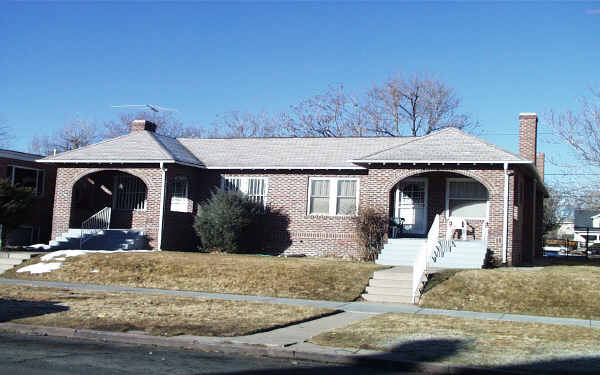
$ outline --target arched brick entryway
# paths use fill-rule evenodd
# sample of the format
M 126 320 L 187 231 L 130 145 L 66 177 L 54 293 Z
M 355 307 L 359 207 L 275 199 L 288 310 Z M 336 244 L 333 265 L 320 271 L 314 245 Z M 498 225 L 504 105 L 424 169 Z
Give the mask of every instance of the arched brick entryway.
M 75 166 L 58 168 L 54 205 L 54 210 L 52 230 L 52 237 L 55 238 L 60 236 L 68 230 L 71 225 L 76 226 L 81 224 L 81 220 L 88 213 L 80 213 L 74 216 L 72 210 L 73 198 L 77 199 L 74 189 L 77 183 L 90 177 L 109 176 L 113 177 L 104 179 L 104 183 L 99 183 L 112 193 L 114 189 L 114 176 L 118 175 L 136 177 L 146 188 L 146 201 L 144 210 L 133 210 L 128 214 L 120 215 L 116 212 L 114 225 L 111 227 L 119 227 L 143 229 L 151 248 L 159 248 L 157 243 L 160 220 L 162 184 L 162 176 L 160 168 L 141 165 L 121 168 L 113 168 L 81 167 Z M 111 199 L 100 200 L 99 204 L 108 204 Z M 89 207 L 89 214 L 92 214 L 91 210 L 100 207 Z

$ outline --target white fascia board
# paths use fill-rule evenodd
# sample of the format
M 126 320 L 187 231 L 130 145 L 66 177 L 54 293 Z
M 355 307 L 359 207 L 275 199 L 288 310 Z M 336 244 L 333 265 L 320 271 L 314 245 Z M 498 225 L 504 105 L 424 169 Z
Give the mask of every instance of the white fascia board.
M 257 166 L 249 167 L 245 166 L 229 167 L 231 166 L 224 167 L 220 167 L 210 166 L 205 169 L 211 169 L 234 170 L 366 170 L 367 168 L 356 166 L 358 167 L 299 167 L 291 166 L 287 167 L 279 166 Z
M 513 164 L 534 164 L 530 161 L 483 161 L 477 160 L 463 161 L 433 160 L 350 160 L 347 162 L 356 163 L 375 163 L 398 164 L 502 164 L 506 163 Z
M 58 160 L 54 159 L 40 159 L 36 162 L 45 163 L 96 163 L 96 164 L 100 163 L 104 164 L 125 163 L 177 163 L 173 160 L 147 160 L 149 159 L 143 160 L 100 160 L 96 159 L 84 160 L 86 159 L 78 160 L 66 160 L 62 159 Z
M 197 168 L 204 169 L 206 168 L 200 165 L 189 163 L 182 162 L 171 160 L 107 160 L 66 160 L 42 159 L 38 159 L 37 162 L 44 163 L 72 163 L 76 164 L 80 163 L 101 164 L 125 164 L 129 163 L 140 164 L 150 164 L 165 163 L 178 164 Z

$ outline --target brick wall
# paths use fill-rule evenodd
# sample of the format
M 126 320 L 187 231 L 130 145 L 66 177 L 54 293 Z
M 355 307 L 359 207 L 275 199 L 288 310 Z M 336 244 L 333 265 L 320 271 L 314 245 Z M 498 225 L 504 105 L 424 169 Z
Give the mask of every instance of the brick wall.
M 268 176 L 267 204 L 279 214 L 277 223 L 270 223 L 273 229 L 268 237 L 271 253 L 299 254 L 355 258 L 360 251 L 352 217 L 322 216 L 308 215 L 308 193 L 310 177 L 351 177 L 359 179 L 359 207 L 372 206 L 386 213 L 390 212 L 392 201 L 391 191 L 401 181 L 410 177 L 423 176 L 429 178 L 428 225 L 432 223 L 435 214 L 441 214 L 441 236 L 445 236 L 446 224 L 445 209 L 446 177 L 470 177 L 480 182 L 487 188 L 489 195 L 489 247 L 497 260 L 501 260 L 503 244 L 504 169 L 497 165 L 465 165 L 457 166 L 435 165 L 424 168 L 417 166 L 372 166 L 369 170 L 341 171 L 212 171 L 169 164 L 166 173 L 166 192 L 163 233 L 163 248 L 177 250 L 195 249 L 199 244 L 192 227 L 198 205 L 208 199 L 211 190 L 219 186 L 222 176 Z M 135 226 L 146 230 L 151 246 L 155 249 L 159 225 L 162 174 L 157 165 L 153 167 L 138 165 L 112 169 L 138 176 L 148 185 L 148 197 L 147 210 L 136 213 L 140 216 L 134 219 Z M 76 166 L 59 167 L 54 207 L 53 238 L 68 229 L 72 187 L 79 178 L 101 169 L 90 166 Z M 519 189 L 515 189 L 515 182 L 532 180 L 517 170 L 513 170 L 509 182 L 508 264 L 520 263 L 520 236 L 519 206 L 514 204 Z M 187 212 L 174 212 L 170 210 L 171 183 L 176 176 L 187 176 L 189 183 L 189 203 Z M 482 220 L 468 220 L 476 239 L 480 239 Z
M 147 193 L 146 211 L 132 211 L 131 228 L 143 229 L 148 240 L 150 248 L 157 248 L 158 233 L 160 212 L 162 181 L 162 174 L 158 164 L 154 166 L 142 165 L 132 165 L 117 167 L 100 168 L 94 165 L 63 165 L 57 169 L 56 186 L 54 201 L 54 211 L 52 223 L 52 238 L 56 238 L 68 230 L 70 222 L 72 197 L 73 186 L 80 179 L 92 173 L 107 170 L 124 172 L 138 177 L 146 184 Z
M 285 250 L 285 254 L 301 254 L 325 256 L 329 255 L 352 258 L 358 254 L 360 249 L 354 230 L 354 223 L 350 217 L 321 216 L 307 215 L 309 177 L 355 177 L 360 178 L 359 203 L 362 208 L 370 205 L 383 212 L 389 213 L 392 204 L 391 192 L 395 185 L 406 178 L 422 175 L 430 179 L 429 184 L 428 227 L 433 221 L 435 214 L 441 214 L 441 235 L 445 236 L 446 219 L 445 214 L 445 177 L 471 177 L 482 183 L 489 191 L 489 246 L 497 259 L 502 260 L 502 239 L 504 170 L 498 166 L 462 166 L 451 168 L 440 166 L 428 168 L 411 167 L 393 168 L 381 166 L 373 167 L 367 171 L 340 172 L 336 173 L 317 171 L 263 172 L 243 173 L 234 170 L 222 176 L 265 176 L 269 178 L 268 204 L 286 215 L 290 219 L 287 229 L 292 244 Z M 469 220 L 476 238 L 480 238 L 483 221 Z M 508 262 L 512 262 L 512 222 L 509 221 Z M 514 200 L 511 194 L 509 201 L 511 208 Z
M 45 179 L 44 192 L 41 196 L 34 198 L 32 207 L 28 213 L 26 223 L 23 225 L 39 228 L 39 237 L 38 241 L 47 243 L 50 238 L 54 192 L 56 180 L 56 166 L 39 163 L 32 161 L 28 161 L 6 158 L 0 158 L 0 178 L 10 178 L 8 166 L 12 165 L 43 170 L 45 173 Z

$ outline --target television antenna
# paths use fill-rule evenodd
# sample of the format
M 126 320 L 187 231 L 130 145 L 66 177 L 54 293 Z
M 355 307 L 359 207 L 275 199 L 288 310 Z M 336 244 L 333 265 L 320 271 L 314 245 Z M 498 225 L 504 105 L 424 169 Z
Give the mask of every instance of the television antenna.
M 145 108 L 149 109 L 154 112 L 178 112 L 178 109 L 160 107 L 160 106 L 148 104 L 141 104 L 137 105 L 131 104 L 127 104 L 125 105 L 113 105 L 110 107 L 117 108 Z

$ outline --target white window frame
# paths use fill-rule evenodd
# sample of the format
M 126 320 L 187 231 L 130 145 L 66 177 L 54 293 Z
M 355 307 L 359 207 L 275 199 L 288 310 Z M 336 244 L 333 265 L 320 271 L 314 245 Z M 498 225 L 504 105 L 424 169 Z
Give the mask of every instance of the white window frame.
M 445 193 L 446 216 L 448 218 L 458 218 L 468 220 L 481 220 L 485 221 L 488 220 L 489 214 L 490 197 L 490 193 L 486 186 L 482 184 L 478 181 L 472 178 L 446 178 L 446 195 Z M 480 184 L 485 187 L 488 193 L 488 197 L 486 203 L 486 211 L 484 217 L 474 217 L 452 216 L 450 214 L 449 203 L 450 199 L 457 200 L 477 200 L 472 198 L 450 198 L 450 186 L 451 182 L 475 182 Z
M 177 180 L 185 180 L 185 193 L 183 197 L 178 197 L 174 196 L 175 190 L 171 191 L 170 207 L 170 211 L 175 212 L 189 212 L 188 206 L 189 204 L 189 178 L 186 176 L 179 175 L 175 176 L 171 182 L 171 186 L 173 187 Z
M 309 177 L 308 186 L 308 195 L 306 212 L 308 216 L 325 216 L 348 217 L 352 217 L 357 216 L 359 207 L 360 187 L 360 179 L 353 177 Z M 344 215 L 336 214 L 337 210 L 337 203 L 338 193 L 337 188 L 339 180 L 346 181 L 356 181 L 356 196 L 355 213 L 350 215 Z M 311 213 L 311 191 L 312 181 L 329 181 L 329 211 L 327 214 L 321 213 Z
M 40 197 L 44 196 L 45 192 L 45 188 L 46 174 L 45 170 L 37 168 L 27 167 L 11 164 L 7 166 L 11 169 L 11 185 L 14 186 L 15 184 L 15 168 L 17 168 L 36 171 L 36 187 L 32 192 L 35 197 Z M 41 184 L 41 190 L 38 195 L 38 189 L 40 182 Z M 40 174 L 41 176 L 41 182 L 40 180 Z
M 264 176 L 228 176 L 226 175 L 221 177 L 221 189 L 226 189 L 225 183 L 227 179 L 239 179 L 240 181 L 239 187 L 239 191 L 248 197 L 249 180 L 254 179 L 262 180 L 264 183 L 263 207 L 267 207 L 269 185 L 269 181 L 268 177 Z

